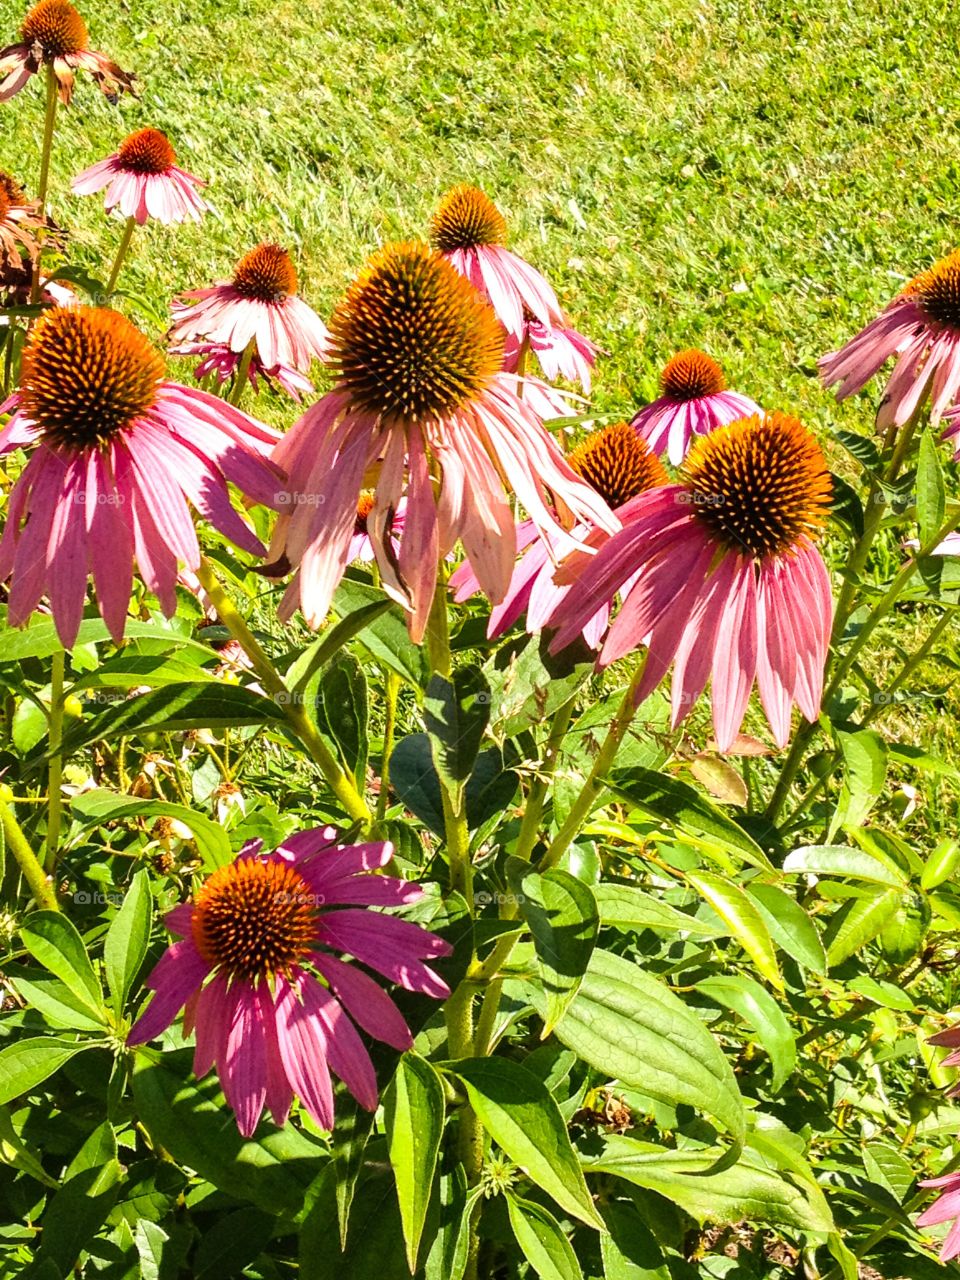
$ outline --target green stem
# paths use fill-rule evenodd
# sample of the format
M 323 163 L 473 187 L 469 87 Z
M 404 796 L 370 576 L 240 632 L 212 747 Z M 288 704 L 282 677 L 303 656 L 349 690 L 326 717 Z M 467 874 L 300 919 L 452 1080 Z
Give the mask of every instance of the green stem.
M 51 696 L 49 723 L 49 740 L 50 758 L 48 774 L 48 813 L 45 864 L 48 871 L 52 873 L 56 866 L 62 815 L 62 775 L 63 761 L 61 752 L 63 717 L 63 697 L 65 666 L 65 653 L 60 648 L 52 655 Z
M 568 729 L 575 705 L 575 697 L 565 702 L 554 714 L 550 732 L 544 747 L 540 769 L 531 786 L 514 856 L 521 859 L 529 860 L 538 837 L 542 814 L 551 779 L 555 772 L 563 739 Z
M 256 338 L 251 338 L 243 352 L 235 376 L 234 384 L 228 402 L 235 407 L 239 406 L 245 387 L 251 363 L 256 350 Z
M 643 675 L 644 665 L 642 661 L 634 673 L 588 777 L 562 827 L 539 864 L 539 870 L 544 871 L 556 865 L 580 831 L 603 787 L 603 781 L 612 765 L 624 737 L 635 715 L 637 707 L 635 697 Z
M 221 585 L 208 561 L 203 557 L 196 574 L 221 620 L 249 658 L 266 692 L 281 708 L 293 731 L 307 749 L 327 783 L 350 818 L 368 828 L 373 818 L 369 809 L 353 782 L 341 767 L 309 718 L 303 706 L 290 691 Z
M 112 295 L 115 289 L 123 263 L 127 254 L 136 226 L 136 219 L 132 216 L 127 219 L 121 238 L 106 289 L 107 295 Z
M 0 819 L 6 846 L 11 851 L 19 866 L 35 900 L 41 908 L 56 911 L 60 910 L 51 880 L 47 875 L 26 839 L 11 809 L 4 798 L 0 797 Z
M 50 165 L 58 102 L 58 83 L 52 64 L 48 64 L 46 71 L 46 109 L 44 129 L 41 150 L 41 163 L 37 194 L 37 200 L 42 214 L 46 215 L 46 203 L 49 180 Z M 33 268 L 31 291 L 31 303 L 37 303 L 40 299 L 41 253 L 39 250 Z
M 395 737 L 397 700 L 401 684 L 400 678 L 394 671 L 386 671 L 385 678 L 386 709 L 380 775 L 380 791 L 376 808 L 376 820 L 382 823 L 389 803 L 389 778 L 390 758 L 392 754 Z

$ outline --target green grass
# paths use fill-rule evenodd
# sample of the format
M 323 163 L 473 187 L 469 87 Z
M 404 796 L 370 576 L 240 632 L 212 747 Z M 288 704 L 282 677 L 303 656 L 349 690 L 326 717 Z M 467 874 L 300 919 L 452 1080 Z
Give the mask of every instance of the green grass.
M 876 0 L 815 0 L 787 10 L 780 2 L 602 0 L 587 7 L 540 0 L 402 0 L 307 0 L 113 4 L 85 3 L 93 43 L 140 76 L 142 96 L 112 107 L 81 77 L 72 109 L 60 113 L 51 200 L 57 218 L 72 232 L 71 260 L 105 276 L 121 230 L 103 216 L 101 197 L 72 198 L 69 177 L 113 149 L 127 132 L 150 123 L 169 131 L 185 166 L 207 179 L 219 214 L 201 225 L 140 231 L 122 283 L 162 314 L 175 291 L 226 277 L 239 254 L 261 238 L 276 237 L 295 251 L 305 297 L 325 315 L 367 253 L 385 239 L 422 235 L 439 194 L 456 181 L 479 182 L 508 216 L 512 245 L 549 275 L 575 323 L 604 348 L 594 402 L 600 412 L 625 414 L 656 393 L 658 368 L 680 346 L 702 344 L 723 361 L 732 384 L 771 408 L 793 409 L 816 428 L 870 429 L 874 391 L 840 407 L 815 382 L 814 359 L 856 331 L 909 277 L 960 241 L 956 220 L 960 165 L 960 30 L 940 0 L 895 7 Z M 38 81 L 0 109 L 0 164 L 34 181 L 43 105 Z M 955 744 L 956 699 L 948 716 L 903 715 L 934 747 Z M 257 411 L 279 425 L 293 421 L 290 403 L 262 398 Z M 23 6 L 0 0 L 0 32 L 14 38 Z

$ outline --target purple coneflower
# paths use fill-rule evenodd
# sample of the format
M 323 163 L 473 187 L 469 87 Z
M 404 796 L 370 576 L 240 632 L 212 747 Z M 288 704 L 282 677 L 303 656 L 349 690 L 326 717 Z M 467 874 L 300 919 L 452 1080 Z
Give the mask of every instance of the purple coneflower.
M 78 195 L 90 194 L 106 188 L 105 207 L 108 213 L 115 208 L 141 226 L 151 217 L 165 224 L 179 223 L 189 219 L 198 221 L 209 207 L 197 192 L 205 183 L 177 165 L 175 151 L 165 134 L 153 128 L 144 128 L 128 136 L 115 153 L 85 170 L 72 181 L 72 190 Z
M 0 102 L 17 94 L 43 65 L 51 67 L 56 78 L 60 100 L 66 105 L 71 101 L 76 70 L 86 70 L 91 74 L 105 95 L 112 100 L 122 91 L 132 91 L 134 78 L 101 53 L 90 49 L 87 27 L 80 14 L 68 0 L 41 0 L 27 13 L 20 28 L 20 41 L 0 50 Z

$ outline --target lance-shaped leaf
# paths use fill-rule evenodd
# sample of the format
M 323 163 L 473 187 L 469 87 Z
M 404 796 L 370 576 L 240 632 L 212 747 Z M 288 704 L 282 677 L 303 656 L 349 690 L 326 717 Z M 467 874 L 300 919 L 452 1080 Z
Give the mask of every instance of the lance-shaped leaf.
M 757 906 L 773 940 L 785 953 L 798 962 L 817 973 L 826 973 L 827 963 L 823 944 L 812 920 L 804 909 L 789 893 L 774 885 L 752 883 L 745 887 L 747 893 Z
M 571 1144 L 566 1125 L 556 1102 L 538 1077 L 510 1059 L 498 1057 L 491 1059 L 468 1059 L 449 1063 L 449 1068 L 465 1085 L 470 1102 L 482 1125 L 512 1161 L 568 1214 L 600 1230 L 604 1229 L 586 1185 L 577 1155 Z
M 30 914 L 21 926 L 21 934 L 25 947 L 40 964 L 62 982 L 81 1003 L 102 1021 L 107 1020 L 101 989 L 81 937 L 72 922 L 60 912 L 39 911 Z
M 753 979 L 744 975 L 715 975 L 697 982 L 697 989 L 739 1016 L 755 1031 L 757 1039 L 769 1055 L 772 1068 L 772 1089 L 777 1093 L 793 1071 L 796 1063 L 796 1040 L 788 1020 L 780 1006 L 765 988 Z
M 839 876 L 905 889 L 908 882 L 903 872 L 891 862 L 883 860 L 864 850 L 845 846 L 828 845 L 802 846 L 788 854 L 784 861 L 783 870 L 785 874 L 809 874 Z
M 943 472 L 938 453 L 937 442 L 929 426 L 920 437 L 916 478 L 917 516 L 920 544 L 926 546 L 943 525 L 945 512 L 946 494 Z
M 729 1062 L 699 1017 L 664 985 L 630 961 L 596 948 L 576 999 L 555 1031 L 556 1038 L 607 1077 L 671 1105 L 686 1103 L 714 1118 L 739 1144 L 744 1138 L 746 1122 L 744 1104 Z M 545 1009 L 545 999 L 531 983 L 528 990 L 533 1004 Z
M 843 826 L 856 827 L 862 823 L 883 791 L 887 771 L 888 755 L 885 741 L 876 731 L 863 729 L 853 733 L 836 732 L 843 759 L 843 782 L 840 798 L 828 832 L 828 839 L 832 839 Z
M 360 663 L 351 654 L 342 654 L 320 675 L 316 703 L 318 727 L 336 743 L 342 761 L 358 785 L 362 787 L 366 772 L 368 744 L 367 733 L 367 712 L 368 704 L 367 683 Z
M 733 935 L 753 961 L 761 975 L 779 989 L 783 988 L 783 980 L 770 934 L 757 907 L 739 886 L 710 872 L 689 872 L 686 879 L 708 902 L 728 926 Z
M 507 868 L 509 881 L 520 902 L 520 912 L 531 928 L 542 987 L 546 997 L 546 1014 L 541 1038 L 546 1039 L 566 1012 L 577 993 L 590 960 L 599 928 L 598 906 L 589 886 L 566 871 L 554 868 L 542 874 L 535 873 L 525 861 L 511 858 Z
M 442 782 L 459 802 L 464 786 L 471 775 L 490 716 L 491 706 L 489 687 L 484 673 L 476 665 L 456 669 L 450 679 L 435 674 L 428 683 L 424 705 L 424 721 L 430 741 L 435 768 Z
M 445 1102 L 442 1081 L 430 1063 L 409 1051 L 400 1058 L 395 1075 L 384 1096 L 385 1120 L 389 1158 L 395 1177 L 408 1266 L 412 1275 L 416 1270 L 418 1251 L 430 1198 L 444 1124 Z
M 71 807 L 72 816 L 85 828 L 127 817 L 169 817 L 181 822 L 193 833 L 198 848 L 208 869 L 213 870 L 231 861 L 233 856 L 228 834 L 220 825 L 189 807 L 159 800 L 114 794 L 104 789 L 97 789 L 75 797 Z
M 775 870 L 767 856 L 751 836 L 714 804 L 684 782 L 652 770 L 635 767 L 614 771 L 606 781 L 615 792 L 637 808 L 693 839 L 738 855 L 743 860 L 768 872 Z
M 47 1036 L 19 1040 L 0 1050 L 0 1106 L 31 1091 L 77 1054 L 95 1046 L 89 1041 L 66 1041 Z
M 544 1207 L 507 1192 L 506 1200 L 510 1224 L 521 1251 L 537 1276 L 544 1280 L 582 1280 L 582 1272 L 574 1250 L 560 1224 Z
M 717 937 L 726 932 L 724 926 L 705 922 L 672 906 L 653 894 L 635 886 L 605 881 L 593 887 L 602 925 L 630 932 L 646 929 L 673 935 L 684 932 L 696 937 Z
M 104 958 L 108 985 L 114 1000 L 115 1009 L 120 1013 L 148 949 L 152 919 L 152 898 L 148 873 L 144 868 L 134 876 L 119 911 L 112 923 L 105 939 Z
M 893 889 L 876 889 L 870 896 L 853 900 L 842 907 L 832 918 L 825 936 L 828 962 L 831 966 L 841 963 L 878 935 L 886 924 L 897 911 L 903 896 L 900 890 Z

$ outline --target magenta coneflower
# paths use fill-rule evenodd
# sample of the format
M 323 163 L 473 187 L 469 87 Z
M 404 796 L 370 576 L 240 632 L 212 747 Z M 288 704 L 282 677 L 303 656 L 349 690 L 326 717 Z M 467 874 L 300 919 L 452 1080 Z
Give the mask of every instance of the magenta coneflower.
M 23 252 L 32 260 L 37 256 L 38 244 L 31 233 L 46 225 L 46 221 L 40 213 L 37 205 L 29 201 L 20 184 L 6 171 L 0 170 L 0 264 L 15 270 L 21 265 Z
M 386 591 L 409 607 L 411 636 L 420 641 L 435 590 L 438 560 L 460 539 L 485 593 L 499 603 L 509 586 L 515 555 L 514 519 L 508 499 L 512 490 L 539 528 L 554 528 L 561 544 L 577 545 L 557 523 L 556 502 L 573 516 L 612 529 L 618 526 L 603 501 L 573 472 L 527 402 L 518 398 L 515 377 L 502 372 L 503 332 L 492 310 L 447 261 L 420 242 L 390 245 L 375 255 L 353 283 L 331 319 L 331 364 L 335 388 L 309 409 L 276 448 L 275 459 L 290 475 L 290 508 L 280 516 L 271 550 L 277 567 L 298 569 L 281 605 L 281 617 L 288 619 L 299 605 L 311 627 L 320 625 L 348 561 L 359 497 L 368 468 L 380 464 L 367 528 Z M 404 535 L 396 558 L 389 531 L 402 496 L 407 496 Z
M 571 327 L 551 327 L 528 315 L 523 338 L 508 332 L 505 347 L 505 369 L 514 372 L 518 371 L 521 354 L 528 350 L 536 355 L 545 376 L 550 380 L 563 379 L 580 384 L 584 393 L 589 394 L 592 381 L 592 370 L 599 349 L 587 338 Z
M 503 327 L 520 342 L 525 337 L 528 318 L 532 317 L 547 329 L 565 329 L 568 323 L 553 289 L 539 272 L 505 247 L 507 229 L 505 219 L 489 197 L 476 187 L 465 184 L 454 187 L 443 197 L 431 221 L 430 234 L 431 244 L 490 302 Z
M 389 843 L 341 845 L 333 828 L 318 828 L 289 837 L 273 854 L 260 855 L 261 841 L 248 843 L 233 862 L 212 873 L 190 901 L 166 915 L 167 927 L 182 940 L 170 946 L 146 981 L 156 995 L 129 1033 L 128 1044 L 139 1045 L 160 1035 L 184 1007 L 184 1033 L 197 1029 L 194 1072 L 199 1078 L 215 1067 L 242 1136 L 252 1136 L 266 1105 L 277 1125 L 285 1124 L 295 1094 L 321 1129 L 332 1130 L 334 1115 L 330 1070 L 340 1077 L 363 1108 L 373 1111 L 379 1101 L 374 1065 L 354 1025 L 400 1051 L 411 1048 L 412 1036 L 395 1003 L 360 964 L 406 989 L 439 999 L 449 995 L 448 985 L 422 961 L 449 954 L 448 944 L 422 927 L 369 908 L 404 906 L 424 896 L 418 885 L 371 873 L 389 862 L 394 851 Z
M 243 362 L 242 353 L 234 352 L 226 343 L 182 343 L 169 348 L 170 354 L 178 356 L 199 356 L 203 357 L 194 370 L 194 377 L 201 382 L 212 376 L 220 386 L 236 377 Z M 303 393 L 311 393 L 314 389 L 313 383 L 301 373 L 281 365 L 270 369 L 265 368 L 258 355 L 253 355 L 247 364 L 245 377 L 255 394 L 259 394 L 261 380 L 269 384 L 275 383 L 298 404 Z
M 277 244 L 263 243 L 239 260 L 231 282 L 222 282 L 211 288 L 189 291 L 181 296 L 194 300 L 193 305 L 173 304 L 174 319 L 169 336 L 172 342 L 200 341 L 226 345 L 234 353 L 244 353 L 252 341 L 263 369 L 287 368 L 306 373 L 314 359 L 325 359 L 329 336 L 326 327 L 313 310 L 297 296 L 298 278 L 289 254 Z
M 960 389 L 960 249 L 914 278 L 882 312 L 841 349 L 818 360 L 822 382 L 827 388 L 839 383 L 836 394 L 839 401 L 862 389 L 892 355 L 897 358 L 877 414 L 876 425 L 879 432 L 904 425 L 930 397 L 930 420 L 935 425 L 947 409 L 956 403 Z
M 950 1221 L 951 1226 L 942 1244 L 939 1255 L 941 1262 L 947 1262 L 960 1255 L 960 1169 L 937 1178 L 919 1181 L 919 1186 L 937 1188 L 940 1193 L 936 1201 L 917 1218 L 917 1227 L 925 1227 L 939 1225 Z
M 665 453 L 672 465 L 679 466 L 694 439 L 738 419 L 762 413 L 761 408 L 745 395 L 727 389 L 724 374 L 720 364 L 699 349 L 688 349 L 675 354 L 664 368 L 660 378 L 661 397 L 639 410 L 630 423 L 658 454 Z
M 374 506 L 375 496 L 372 490 L 362 491 L 358 500 L 354 531 L 348 550 L 348 563 L 359 561 L 363 563 L 372 563 L 375 559 L 375 553 L 368 529 L 368 520 Z M 393 516 L 389 532 L 393 543 L 394 555 L 399 553 L 399 541 L 404 529 L 406 513 L 406 499 L 401 499 Z
M 943 425 L 942 437 L 945 441 L 949 441 L 954 449 L 954 460 L 960 460 L 960 406 L 955 406 L 944 412 L 942 419 Z
M 165 224 L 178 223 L 191 219 L 198 222 L 209 207 L 197 191 L 207 184 L 176 165 L 175 151 L 165 134 L 153 128 L 144 128 L 128 136 L 115 153 L 85 170 L 72 181 L 74 194 L 87 195 L 106 188 L 105 207 L 108 212 L 118 207 L 124 217 L 132 218 L 142 226 L 150 216 Z
M 100 612 L 116 642 L 122 638 L 132 590 L 133 563 L 169 617 L 175 613 L 178 561 L 195 571 L 201 558 L 187 500 L 222 533 L 251 554 L 263 554 L 261 543 L 231 505 L 226 482 L 234 483 L 249 499 L 275 506 L 282 486 L 266 456 L 278 435 L 215 397 L 165 380 L 163 358 L 128 320 L 112 310 L 73 306 L 46 311 L 34 325 L 23 354 L 20 390 L 0 408 L 14 414 L 0 435 L 0 453 L 36 446 L 12 490 L 0 548 L 0 581 L 10 576 L 8 619 L 12 625 L 23 625 L 46 593 L 63 646 L 73 645 L 82 618 L 88 573 L 93 576 Z
M 668 483 L 668 476 L 658 459 L 627 424 L 620 423 L 595 432 L 573 450 L 568 459 L 573 469 L 592 486 L 614 512 L 634 497 L 647 490 Z M 488 638 L 495 638 L 510 628 L 526 610 L 526 631 L 531 634 L 538 634 L 571 588 L 554 583 L 556 565 L 549 530 L 540 537 L 532 522 L 526 521 L 517 528 L 518 549 L 523 552 L 516 566 L 506 597 L 491 613 L 487 632 Z M 449 583 L 459 603 L 479 591 L 479 584 L 469 565 L 464 563 L 451 577 Z M 581 635 L 591 648 L 598 649 L 609 620 L 610 606 L 605 602 L 586 624 Z M 578 525 L 574 537 L 586 539 L 592 529 Z
M 782 747 L 789 738 L 792 702 L 812 721 L 818 716 L 832 620 L 830 577 L 814 541 L 826 521 L 831 495 L 830 476 L 817 441 L 796 419 L 777 413 L 738 420 L 695 442 L 681 470 L 681 482 L 643 493 L 617 512 L 625 527 L 604 543 L 594 557 L 575 556 L 556 574 L 559 585 L 575 584 L 549 622 L 558 629 L 551 646 L 555 652 L 574 640 L 597 610 L 635 577 L 601 651 L 599 665 L 607 666 L 641 644 L 647 647 L 646 665 L 636 698 L 643 700 L 674 665 L 672 692 L 674 726 L 684 718 L 712 675 L 713 724 L 720 751 L 729 749 L 740 729 L 755 677 L 775 741 Z
M 71 101 L 76 70 L 88 70 L 108 98 L 114 100 L 119 92 L 132 89 L 134 78 L 102 54 L 90 49 L 87 28 L 83 18 L 68 0 L 41 0 L 26 15 L 20 29 L 20 42 L 0 50 L 0 102 L 13 97 L 42 66 L 52 67 L 58 86 L 60 100 L 66 105 Z

